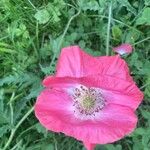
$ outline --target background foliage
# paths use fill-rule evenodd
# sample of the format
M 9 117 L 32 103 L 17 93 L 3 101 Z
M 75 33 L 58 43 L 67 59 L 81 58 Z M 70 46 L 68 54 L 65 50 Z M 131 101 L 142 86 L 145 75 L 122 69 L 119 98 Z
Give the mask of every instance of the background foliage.
M 45 130 L 38 122 L 34 115 L 32 106 L 35 104 L 36 97 L 42 88 L 41 81 L 46 75 L 54 73 L 56 61 L 59 54 L 60 48 L 69 45 L 78 44 L 89 53 L 93 55 L 105 55 L 107 46 L 111 52 L 112 47 L 126 42 L 132 44 L 134 48 L 134 52 L 128 56 L 124 56 L 124 58 L 128 63 L 131 70 L 131 73 L 138 85 L 144 93 L 145 97 L 143 102 L 137 111 L 139 118 L 138 126 L 134 133 L 115 143 L 102 146 L 98 145 L 97 150 L 150 150 L 150 61 L 150 0 L 112 0 L 112 15 L 110 19 L 109 15 L 109 8 L 111 5 L 111 0 L 84 0 L 80 1 L 72 0 L 0 0 L 0 49 L 0 93 L 0 144 L 1 150 L 77 150 L 84 149 L 81 143 L 70 137 L 66 137 L 62 134 L 56 134 Z M 111 22 L 110 30 L 107 30 L 108 24 L 108 18 Z M 110 45 L 107 44 L 109 40 Z

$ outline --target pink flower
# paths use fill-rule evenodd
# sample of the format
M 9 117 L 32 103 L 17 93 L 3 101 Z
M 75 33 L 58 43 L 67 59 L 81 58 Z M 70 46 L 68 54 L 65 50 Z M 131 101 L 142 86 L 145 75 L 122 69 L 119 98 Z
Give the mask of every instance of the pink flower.
M 67 135 L 75 138 L 83 142 L 87 150 L 93 150 L 96 144 L 102 144 L 111 143 L 120 139 L 129 134 L 133 131 L 136 126 L 137 122 L 137 118 L 134 112 L 142 101 L 143 95 L 136 85 L 129 73 L 128 67 L 125 61 L 121 59 L 119 55 L 114 56 L 110 56 L 94 57 L 86 53 L 77 46 L 71 46 L 62 49 L 58 62 L 56 74 L 53 76 L 49 76 L 44 79 L 43 84 L 45 88 L 38 97 L 35 106 L 35 115 L 39 120 L 41 124 L 49 130 L 56 132 L 61 132 Z
M 121 45 L 113 48 L 113 51 L 121 55 L 126 54 L 128 54 L 132 52 L 132 46 L 130 44 L 124 43 L 126 44 L 121 44 Z

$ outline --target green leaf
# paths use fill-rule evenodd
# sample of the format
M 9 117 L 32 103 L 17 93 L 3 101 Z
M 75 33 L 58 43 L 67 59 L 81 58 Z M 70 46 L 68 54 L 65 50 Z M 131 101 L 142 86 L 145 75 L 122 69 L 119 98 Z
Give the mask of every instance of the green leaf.
M 150 5 L 150 0 L 144 0 L 146 6 Z
M 147 149 L 150 145 L 149 146 L 150 136 L 150 129 L 147 129 L 145 133 L 144 135 L 143 133 L 142 139 L 142 143 L 145 149 Z
M 121 145 L 118 145 L 114 146 L 113 144 L 109 144 L 105 146 L 107 149 L 108 150 L 122 150 L 122 149 Z
M 140 74 L 142 74 L 150 76 L 150 72 L 149 65 L 150 67 L 150 62 L 145 60 L 145 62 L 142 67 Z
M 16 51 L 8 48 L 0 47 L 0 53 L 8 53 L 12 54 L 13 53 L 18 53 Z
M 145 85 L 147 85 L 144 92 L 145 96 L 146 96 L 150 97 L 150 76 L 148 76 L 147 81 L 146 79 Z M 150 99 L 146 99 L 149 101 L 150 101 Z
M 31 146 L 25 149 L 28 150 L 55 150 L 53 145 L 50 143 L 42 142 L 44 143 L 39 143 Z
M 6 133 L 8 132 L 6 131 L 10 130 L 10 127 L 8 125 L 4 125 L 6 126 L 0 127 L 0 138 Z
M 89 1 L 85 0 L 81 0 L 83 1 L 78 1 L 78 3 L 81 9 L 85 11 L 88 10 L 96 11 L 100 9 L 98 2 L 95 0 L 90 1 L 88 0 Z
M 0 111 L 0 125 L 7 124 L 9 123 L 9 120 L 6 114 L 5 113 Z
M 145 24 L 146 25 L 150 25 L 150 7 L 148 7 L 143 10 L 145 11 L 143 11 L 141 16 L 136 20 L 136 24 L 139 25 Z
M 150 112 L 143 110 L 142 109 L 142 114 L 145 119 L 150 119 Z
M 135 8 L 130 4 L 128 0 L 122 0 L 124 1 L 120 0 L 117 0 L 121 6 L 125 6 L 127 9 L 129 11 L 135 15 L 136 15 L 137 12 Z
M 35 126 L 35 127 L 38 132 L 39 133 L 41 133 L 45 136 L 43 137 L 47 137 L 47 133 L 49 132 L 45 129 L 47 128 L 45 128 L 39 123 L 38 122 Z
M 112 34 L 115 39 L 121 39 L 122 33 L 121 29 L 117 26 L 113 26 L 112 29 Z
M 141 136 L 145 133 L 145 129 L 143 128 L 138 128 L 134 131 L 133 136 L 136 135 L 141 135 Z
M 79 45 L 81 48 L 85 48 L 86 42 L 85 44 L 84 40 L 80 40 L 82 41 L 79 41 Z
M 44 9 L 37 11 L 37 12 L 34 16 L 39 22 L 40 24 L 44 24 L 48 22 L 50 18 L 50 14 L 49 13 L 46 9 Z
M 140 33 L 135 31 L 136 30 L 131 29 L 129 30 L 127 31 L 129 32 L 126 32 L 125 42 L 128 43 L 135 43 L 135 40 L 136 42 L 139 38 L 141 34 Z

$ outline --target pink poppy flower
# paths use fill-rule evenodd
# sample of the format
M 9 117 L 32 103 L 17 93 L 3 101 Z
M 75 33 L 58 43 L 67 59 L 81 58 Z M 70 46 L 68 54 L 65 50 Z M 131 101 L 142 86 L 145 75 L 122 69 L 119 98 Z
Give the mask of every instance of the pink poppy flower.
M 124 43 L 126 44 L 122 44 L 118 46 L 113 48 L 113 51 L 121 55 L 126 54 L 128 54 L 132 52 L 132 46 L 130 44 Z
M 35 106 L 35 115 L 39 120 L 41 124 L 49 130 L 56 132 L 61 132 L 67 135 L 75 138 L 83 142 L 84 146 L 89 150 L 93 150 L 96 144 L 102 144 L 111 143 L 120 139 L 129 134 L 133 131 L 136 126 L 137 122 L 137 118 L 134 112 L 142 101 L 143 95 L 136 85 L 129 73 L 128 67 L 125 61 L 121 59 L 119 55 L 114 56 L 110 56 L 94 57 L 86 53 L 77 46 L 71 46 L 62 49 L 58 62 L 56 74 L 53 76 L 49 76 L 44 79 L 43 84 L 45 88 L 38 97 Z

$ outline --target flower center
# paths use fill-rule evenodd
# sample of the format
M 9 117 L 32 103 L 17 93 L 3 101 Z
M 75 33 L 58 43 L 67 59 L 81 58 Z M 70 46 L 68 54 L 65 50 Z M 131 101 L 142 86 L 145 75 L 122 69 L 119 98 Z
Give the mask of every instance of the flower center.
M 89 88 L 82 85 L 80 85 L 73 90 L 73 94 L 71 95 L 73 99 L 73 103 L 74 113 L 76 117 L 84 120 L 93 119 L 98 115 L 98 112 L 102 110 L 105 105 L 105 101 L 106 102 L 101 93 L 101 90 L 98 88 L 91 87 Z
M 84 110 L 85 108 L 85 111 L 89 111 L 95 106 L 95 102 L 91 96 L 89 95 L 88 95 L 84 98 L 83 99 L 81 102 L 81 106 L 83 107 Z

